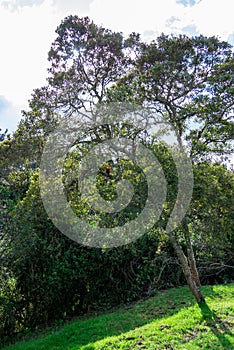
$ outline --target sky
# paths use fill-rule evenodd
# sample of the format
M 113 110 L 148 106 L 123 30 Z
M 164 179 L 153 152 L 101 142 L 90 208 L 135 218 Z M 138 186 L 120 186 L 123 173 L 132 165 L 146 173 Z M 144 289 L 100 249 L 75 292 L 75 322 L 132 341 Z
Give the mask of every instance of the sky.
M 216 36 L 234 45 L 234 27 L 233 22 L 234 0 L 0 0 L 0 46 L 1 50 L 0 57 L 0 129 L 14 131 L 21 117 L 21 110 L 27 110 L 32 91 L 46 84 L 48 63 L 47 58 L 50 47 L 56 36 L 55 31 L 64 17 L 70 15 L 87 16 L 96 23 L 114 31 L 120 31 L 127 35 L 133 31 L 141 34 L 143 40 L 152 40 L 162 33 L 169 34 L 178 34 Z

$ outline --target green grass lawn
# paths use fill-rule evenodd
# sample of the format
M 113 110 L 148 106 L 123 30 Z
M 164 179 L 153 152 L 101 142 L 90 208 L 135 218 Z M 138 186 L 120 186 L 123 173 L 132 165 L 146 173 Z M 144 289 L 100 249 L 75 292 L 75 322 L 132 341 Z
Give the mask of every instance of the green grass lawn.
M 222 286 L 205 286 L 203 290 L 206 297 L 207 304 L 200 308 L 195 302 L 187 287 L 177 288 L 158 293 L 157 295 L 146 300 L 122 307 L 117 310 L 98 316 L 83 319 L 67 325 L 56 331 L 51 330 L 50 334 L 38 336 L 37 338 L 18 343 L 4 349 L 13 350 L 73 350 L 84 349 L 88 350 L 99 349 L 150 349 L 154 350 L 169 349 L 209 349 L 213 350 L 220 349 L 228 350 L 234 349 L 234 338 L 232 334 L 234 327 L 234 284 Z

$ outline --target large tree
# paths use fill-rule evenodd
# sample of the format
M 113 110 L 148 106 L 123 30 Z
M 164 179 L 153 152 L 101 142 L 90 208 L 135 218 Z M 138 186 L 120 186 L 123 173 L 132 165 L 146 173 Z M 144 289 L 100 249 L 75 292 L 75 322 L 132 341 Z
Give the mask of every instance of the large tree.
M 181 35 L 177 37 L 161 35 L 157 40 L 149 44 L 141 43 L 138 47 L 138 54 L 134 67 L 131 72 L 119 80 L 116 85 L 109 90 L 110 101 L 134 101 L 152 108 L 170 122 L 176 130 L 177 138 L 180 145 L 190 146 L 189 154 L 195 164 L 203 159 L 211 159 L 215 156 L 225 156 L 230 155 L 233 146 L 232 142 L 234 133 L 233 113 L 234 107 L 233 95 L 234 63 L 231 47 L 227 42 L 221 42 L 216 37 L 207 38 L 202 36 L 193 38 Z M 169 234 L 172 243 L 179 259 L 189 286 L 197 301 L 201 303 L 204 299 L 201 290 L 201 285 L 197 269 L 187 218 L 185 217 L 180 228 Z M 185 238 L 187 257 L 179 243 L 181 235 Z
M 215 154 L 222 155 L 230 153 L 230 141 L 233 137 L 233 124 L 232 120 L 233 104 L 233 58 L 230 45 L 215 38 L 207 38 L 202 36 L 195 38 L 189 38 L 185 36 L 173 37 L 162 35 L 155 41 L 149 44 L 141 43 L 138 35 L 132 34 L 125 41 L 121 33 L 114 33 L 96 25 L 87 18 L 80 18 L 71 15 L 63 21 L 57 30 L 57 37 L 52 45 L 49 55 L 50 66 L 47 86 L 34 91 L 30 104 L 30 111 L 26 111 L 12 142 L 12 149 L 20 150 L 17 161 L 23 163 L 23 168 L 28 167 L 35 168 L 39 163 L 45 138 L 58 123 L 62 115 L 68 117 L 75 112 L 93 110 L 96 105 L 111 102 L 134 102 L 141 106 L 147 106 L 163 116 L 175 129 L 181 147 L 185 144 L 190 146 L 190 152 L 193 162 L 198 162 Z M 169 234 L 171 241 L 176 252 L 189 286 L 197 301 L 204 301 L 190 234 L 188 216 L 179 228 Z M 116 130 L 123 130 L 121 124 L 113 129 L 108 124 L 100 129 L 92 128 L 92 119 L 89 130 L 91 137 L 88 142 L 98 143 L 103 141 L 102 135 L 109 138 L 116 134 Z M 133 129 L 124 134 L 133 139 L 139 130 Z M 146 142 L 147 138 L 142 138 L 142 142 Z

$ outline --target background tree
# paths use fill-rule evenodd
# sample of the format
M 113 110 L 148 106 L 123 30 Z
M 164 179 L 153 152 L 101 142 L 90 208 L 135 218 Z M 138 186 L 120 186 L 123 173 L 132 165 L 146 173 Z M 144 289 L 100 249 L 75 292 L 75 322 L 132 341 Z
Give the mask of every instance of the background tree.
M 229 273 L 233 274 L 234 266 L 234 256 L 233 252 L 234 244 L 233 235 L 234 203 L 233 194 L 234 174 L 232 169 L 227 170 L 226 167 L 218 163 L 213 163 L 205 162 L 194 167 L 194 171 L 195 181 L 193 198 L 190 210 L 188 214 L 189 228 L 192 235 L 192 239 L 198 263 L 199 270 L 203 283 L 224 283 Z

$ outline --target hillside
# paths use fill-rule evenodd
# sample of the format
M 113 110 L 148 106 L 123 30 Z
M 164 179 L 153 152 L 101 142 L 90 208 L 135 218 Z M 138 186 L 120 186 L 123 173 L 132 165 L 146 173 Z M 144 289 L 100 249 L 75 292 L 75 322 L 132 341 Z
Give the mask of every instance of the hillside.
M 234 339 L 232 333 L 234 329 L 234 284 L 216 286 L 205 286 L 203 290 L 208 304 L 199 309 L 187 287 L 175 288 L 157 293 L 154 297 L 125 306 L 113 311 L 97 316 L 86 317 L 65 326 L 57 330 L 51 330 L 50 334 L 40 335 L 35 338 L 4 348 L 8 350 L 73 350 L 84 349 L 88 350 L 99 349 L 150 349 L 154 350 L 169 349 L 213 349 L 234 349 Z

